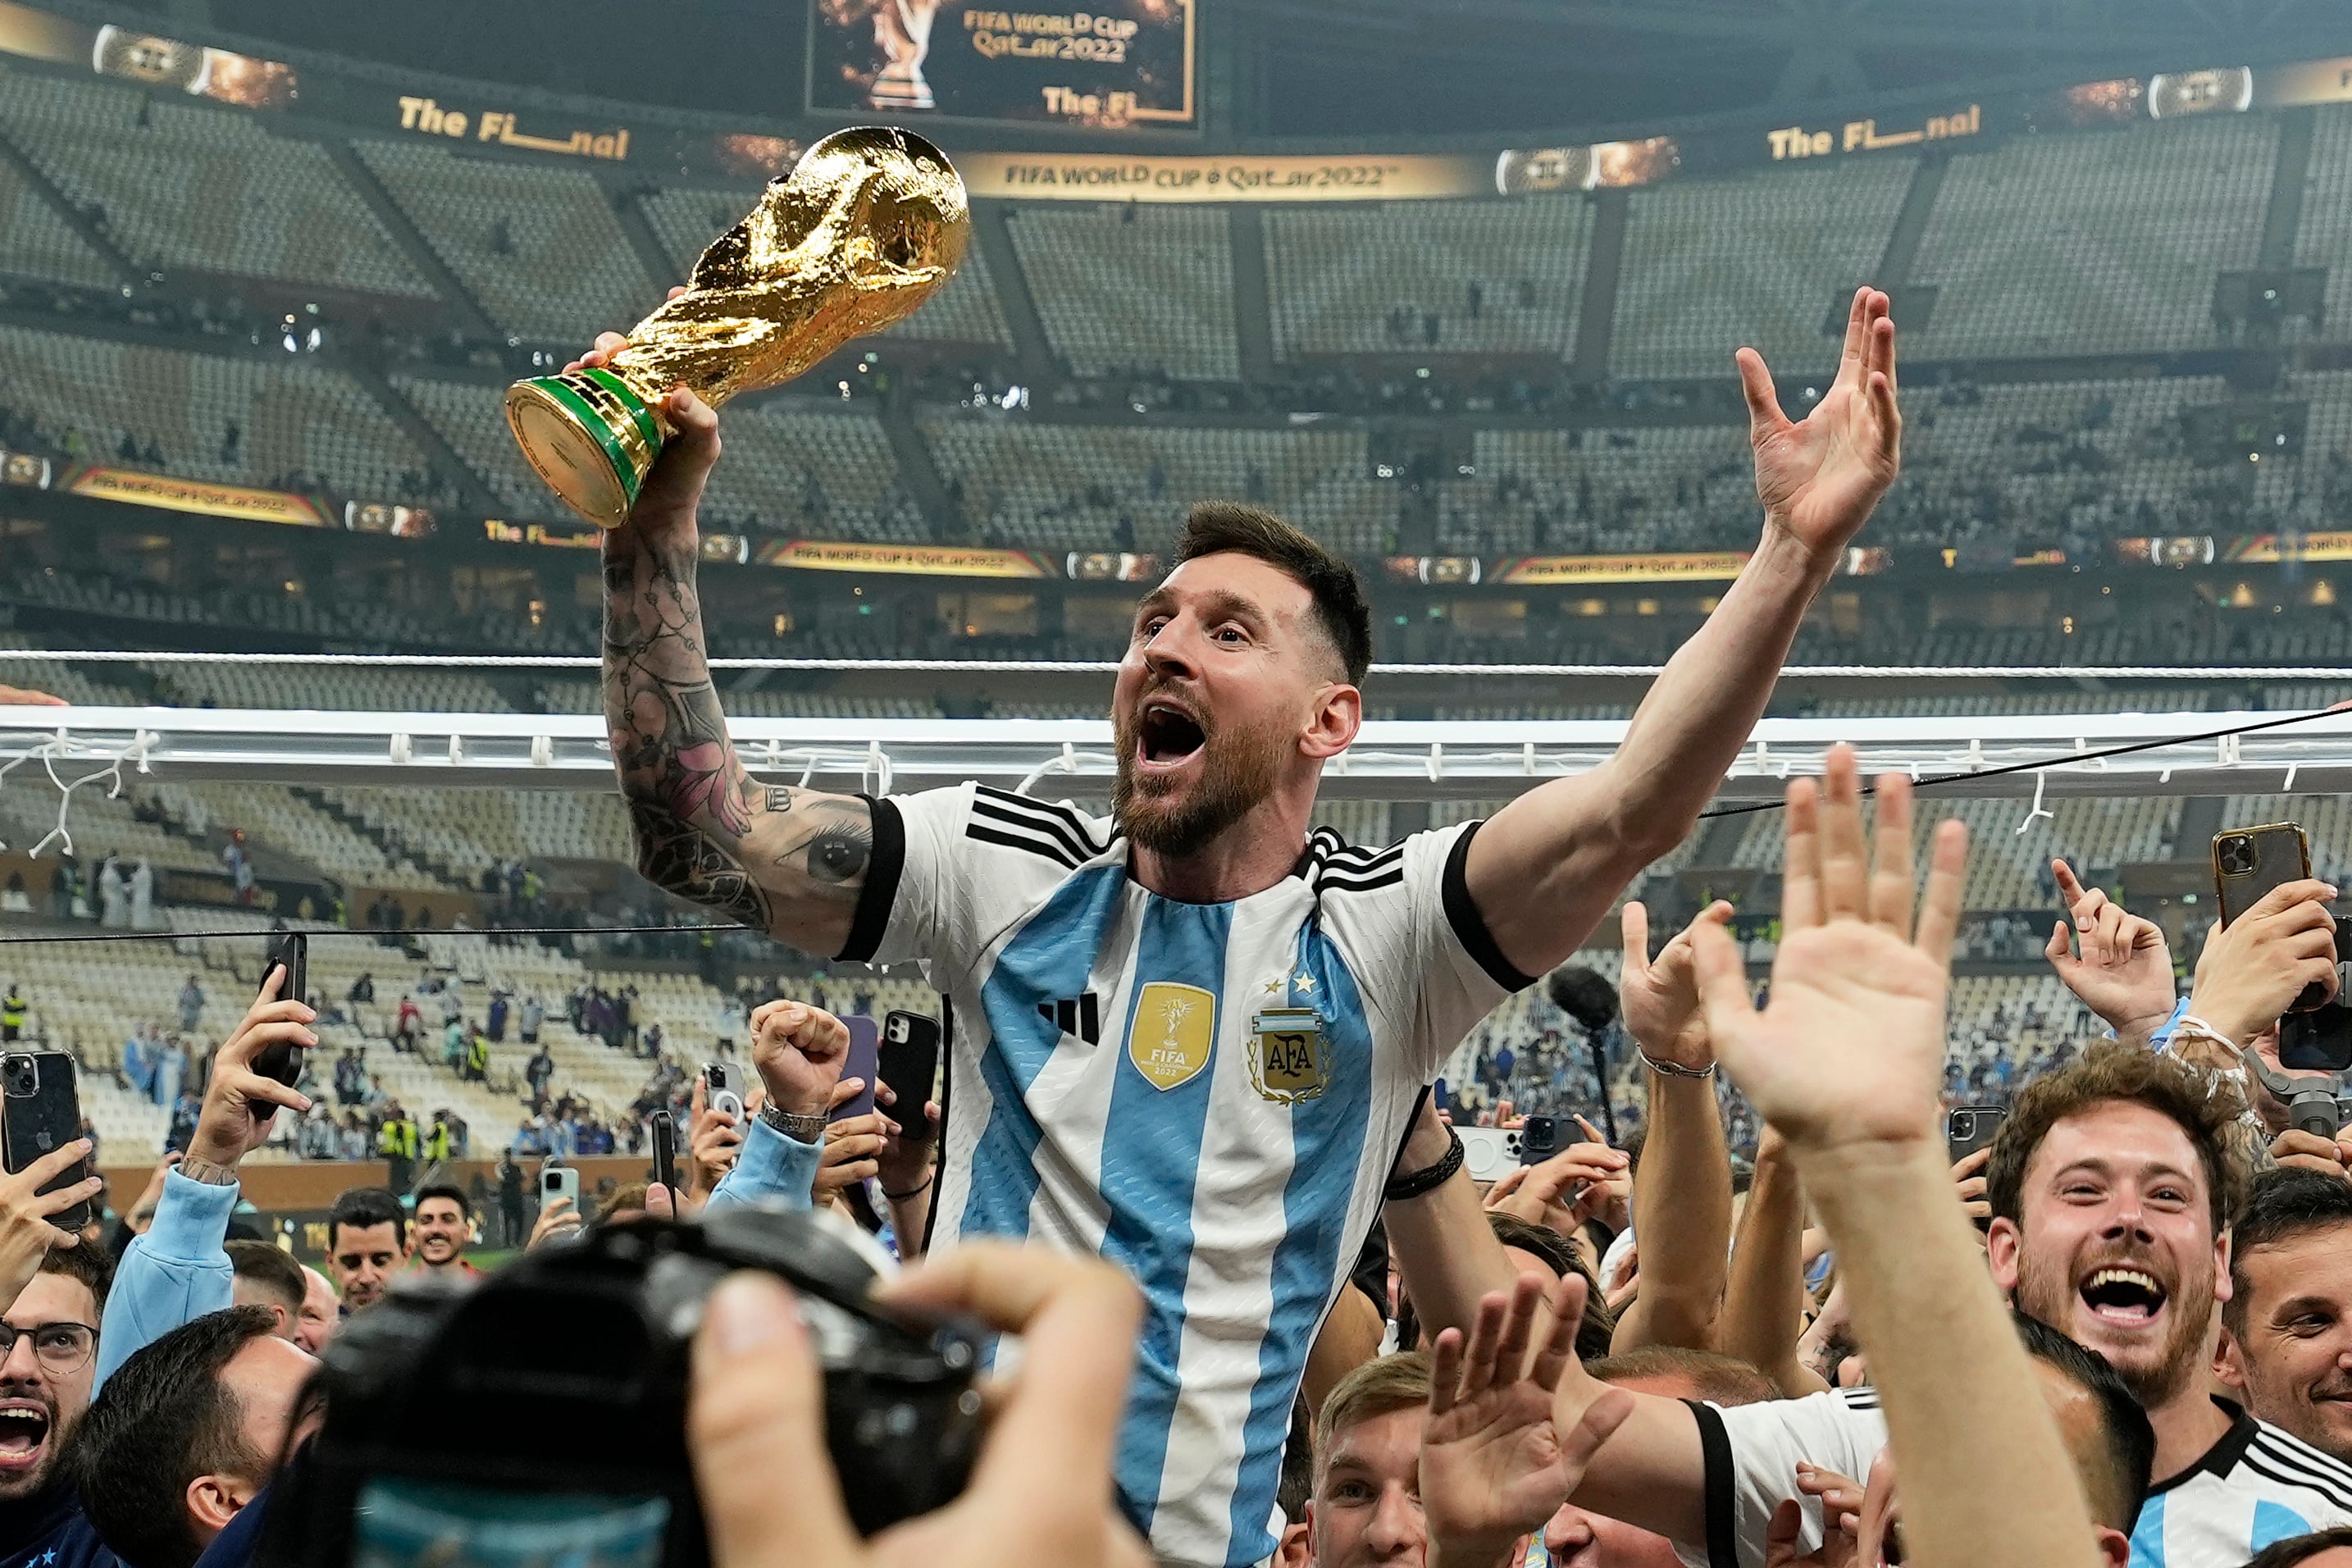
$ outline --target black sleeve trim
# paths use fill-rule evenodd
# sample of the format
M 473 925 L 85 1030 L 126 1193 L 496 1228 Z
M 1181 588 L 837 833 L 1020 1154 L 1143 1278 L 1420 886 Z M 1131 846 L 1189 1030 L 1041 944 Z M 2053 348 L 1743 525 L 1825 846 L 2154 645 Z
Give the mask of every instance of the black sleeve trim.
M 873 840 L 866 875 L 859 892 L 847 941 L 837 962 L 870 963 L 886 932 L 903 872 L 905 857 L 905 826 L 898 808 L 892 799 L 860 795 L 869 805 L 873 821 Z
M 1729 1438 L 1720 1413 L 1702 1401 L 1685 1400 L 1696 1421 L 1701 1445 L 1705 1479 L 1706 1548 L 1710 1568 L 1739 1568 L 1734 1501 L 1734 1463 Z
M 1535 984 L 1535 977 L 1523 974 L 1502 954 L 1466 886 L 1466 861 L 1470 845 L 1483 823 L 1474 823 L 1455 838 L 1442 876 L 1442 900 L 1444 910 L 1456 938 L 1491 979 L 1506 990 L 1516 993 Z

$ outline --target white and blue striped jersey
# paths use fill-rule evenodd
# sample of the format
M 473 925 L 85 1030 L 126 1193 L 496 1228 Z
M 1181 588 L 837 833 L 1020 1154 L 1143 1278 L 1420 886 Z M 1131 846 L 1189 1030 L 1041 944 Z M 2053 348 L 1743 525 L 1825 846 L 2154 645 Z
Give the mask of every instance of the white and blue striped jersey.
M 1475 824 L 1419 835 L 1384 850 L 1356 849 L 1318 829 L 1288 878 L 1232 903 L 1188 904 L 1152 894 L 1129 877 L 1128 846 L 1109 820 L 969 784 L 876 802 L 874 854 L 845 959 L 921 963 L 956 1008 L 933 1245 L 987 1235 L 1101 1254 L 1138 1279 L 1149 1302 L 1117 1468 L 1120 1499 L 1163 1563 L 1223 1568 L 1268 1556 L 1281 1451 L 1307 1353 L 1379 1210 L 1382 1187 L 1420 1094 L 1469 1027 L 1527 979 L 1502 959 L 1467 893 L 1462 870 Z
M 2131 1568 L 2239 1568 L 2265 1546 L 2297 1535 L 2352 1523 L 2352 1468 L 2229 1403 L 2215 1401 L 2232 1418 L 2229 1431 L 2190 1468 L 2152 1486 L 2131 1534 Z M 1863 1387 L 1727 1409 L 1696 1403 L 1706 1464 L 1707 1541 L 1676 1544 L 1677 1555 L 1691 1568 L 1762 1568 L 1769 1520 L 1782 1500 L 1798 1499 L 1806 1510 L 1800 1551 L 1818 1550 L 1822 1526 L 1820 1504 L 1795 1489 L 1795 1468 L 1802 1460 L 1861 1480 L 1887 1439 L 1876 1390 Z

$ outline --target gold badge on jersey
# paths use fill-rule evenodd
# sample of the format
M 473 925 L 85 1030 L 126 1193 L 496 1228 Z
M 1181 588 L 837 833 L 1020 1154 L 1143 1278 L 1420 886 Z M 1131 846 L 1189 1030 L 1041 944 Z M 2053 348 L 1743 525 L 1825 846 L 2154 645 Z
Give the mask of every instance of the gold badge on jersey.
M 1261 1097 L 1279 1104 L 1296 1104 L 1319 1097 L 1327 1088 L 1329 1049 L 1321 1017 L 1313 1008 L 1268 1008 L 1254 1016 L 1249 1057 L 1254 1085 Z
M 1173 1089 L 1195 1077 L 1209 1063 L 1214 1047 L 1217 1002 L 1213 994 L 1200 987 L 1173 982 L 1152 982 L 1143 987 L 1128 1038 L 1130 1062 L 1160 1090 Z

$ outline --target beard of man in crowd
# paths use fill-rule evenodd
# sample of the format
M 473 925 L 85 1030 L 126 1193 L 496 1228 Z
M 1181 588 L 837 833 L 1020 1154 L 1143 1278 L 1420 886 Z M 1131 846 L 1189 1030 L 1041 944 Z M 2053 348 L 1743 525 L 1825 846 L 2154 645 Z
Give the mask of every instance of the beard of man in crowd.
M 2019 1308 L 2105 1359 L 2150 1413 L 2162 1449 L 2158 1474 L 2175 1475 L 2217 1441 L 2228 1421 L 2206 1396 L 2217 1303 L 2229 1300 L 2230 1217 L 2242 1205 L 2250 1176 L 2233 1129 L 2243 1102 L 2178 1060 L 2109 1042 L 2091 1047 L 2074 1066 L 2031 1084 L 2020 1096 L 1988 1164 L 1988 1195 L 1994 1212 L 1987 1239 L 1993 1277 Z
M 102 1260 L 79 1248 L 50 1250 L 35 1277 L 5 1311 L 5 1320 L 17 1336 L 0 1365 L 0 1505 L 33 1498 L 52 1481 L 91 1399 L 95 1370 L 94 1332 L 103 1310 L 107 1280 Z M 68 1338 L 79 1342 L 79 1364 L 65 1366 L 72 1358 Z M 46 1331 L 51 1342 L 48 1354 L 42 1353 Z

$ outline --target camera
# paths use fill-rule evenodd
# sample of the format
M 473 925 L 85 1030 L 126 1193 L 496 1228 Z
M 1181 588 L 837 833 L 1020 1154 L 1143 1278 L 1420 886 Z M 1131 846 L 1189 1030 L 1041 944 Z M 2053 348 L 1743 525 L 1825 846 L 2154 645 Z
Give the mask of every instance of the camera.
M 38 1093 L 39 1079 L 37 1064 L 30 1054 L 11 1054 L 0 1059 L 0 1088 L 8 1098 L 29 1098 Z
M 2279 1055 L 2282 1068 L 2293 1072 L 2342 1072 L 2352 1068 L 2352 917 L 2336 916 L 2335 920 L 2335 948 L 2338 985 L 2336 999 L 2306 1010 L 2291 1012 L 2279 1021 Z
M 697 1224 L 646 1219 L 593 1230 L 574 1245 L 530 1252 L 468 1292 L 405 1285 L 343 1327 L 321 1357 L 326 1420 L 300 1461 L 282 1474 L 257 1561 L 265 1564 L 575 1560 L 617 1568 L 665 1568 L 706 1563 L 709 1554 L 684 1431 L 690 1347 L 709 1292 L 731 1270 L 758 1268 L 781 1276 L 796 1292 L 823 1371 L 825 1438 L 851 1521 L 866 1535 L 948 1503 L 964 1489 L 980 1437 L 982 1331 L 963 1320 L 885 1308 L 866 1299 L 875 1268 L 819 1215 L 744 1207 L 723 1210 Z
M 2257 868 L 2258 859 L 2252 836 L 2243 833 L 2229 833 L 2218 836 L 2214 842 L 2214 855 L 2219 868 L 2225 875 L 2235 876 L 2250 875 Z

